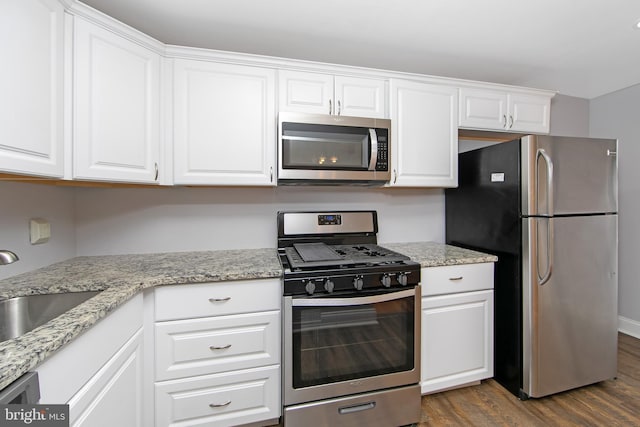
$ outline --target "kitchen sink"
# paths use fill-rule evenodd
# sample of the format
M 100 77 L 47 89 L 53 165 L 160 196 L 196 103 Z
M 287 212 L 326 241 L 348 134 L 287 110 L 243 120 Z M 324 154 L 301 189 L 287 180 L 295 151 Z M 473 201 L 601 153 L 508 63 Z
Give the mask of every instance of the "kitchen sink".
M 0 301 L 0 342 L 8 340 L 22 335 L 32 330 L 71 309 L 101 292 L 99 291 L 86 291 L 82 292 L 76 292 L 52 294 L 33 295 L 10 298 L 6 300 Z

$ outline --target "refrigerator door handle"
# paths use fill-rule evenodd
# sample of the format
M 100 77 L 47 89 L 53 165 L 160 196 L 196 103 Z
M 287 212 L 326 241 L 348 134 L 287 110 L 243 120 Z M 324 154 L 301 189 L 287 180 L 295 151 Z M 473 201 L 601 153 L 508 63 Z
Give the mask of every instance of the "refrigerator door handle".
M 553 248 L 554 244 L 554 222 L 553 218 L 544 218 L 547 222 L 547 235 L 546 244 L 547 266 L 547 270 L 543 276 L 540 276 L 540 272 L 538 268 L 536 268 L 537 271 L 538 285 L 544 285 L 550 280 L 553 270 L 554 252 Z M 535 245 L 538 249 L 537 259 L 540 259 L 539 249 L 540 245 Z M 536 236 L 537 234 L 537 228 L 536 226 Z
M 553 199 L 554 201 L 553 192 L 553 177 L 554 173 L 553 169 L 553 163 L 550 157 L 543 148 L 538 148 L 536 155 L 536 166 L 540 157 L 544 159 L 547 166 L 547 214 L 552 216 L 554 212 L 553 205 Z M 536 182 L 535 186 L 536 194 L 536 202 L 538 199 L 539 177 L 536 173 Z M 538 206 L 536 206 L 536 214 L 541 214 L 538 210 Z

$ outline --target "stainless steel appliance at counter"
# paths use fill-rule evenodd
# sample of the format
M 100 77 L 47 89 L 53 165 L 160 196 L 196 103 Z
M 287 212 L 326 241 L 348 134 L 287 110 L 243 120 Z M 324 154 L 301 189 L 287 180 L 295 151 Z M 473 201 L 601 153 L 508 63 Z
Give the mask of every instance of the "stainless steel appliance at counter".
M 377 215 L 375 211 L 351 211 L 347 212 L 278 212 L 278 254 L 284 270 L 283 287 L 283 392 L 285 426 L 375 426 L 400 426 L 419 422 L 421 410 L 420 380 L 420 265 L 407 257 L 377 245 Z
M 617 373 L 617 165 L 615 140 L 541 136 L 527 136 L 520 139 L 459 154 L 459 188 L 446 191 L 446 243 L 497 254 L 495 292 L 495 379 L 520 398 L 539 397 L 613 378 Z

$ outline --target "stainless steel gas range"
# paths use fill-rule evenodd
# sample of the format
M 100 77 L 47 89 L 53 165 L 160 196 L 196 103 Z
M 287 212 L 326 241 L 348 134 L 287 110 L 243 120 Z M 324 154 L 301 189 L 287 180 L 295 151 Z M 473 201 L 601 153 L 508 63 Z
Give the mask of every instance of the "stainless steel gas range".
M 420 266 L 405 256 L 377 245 L 377 213 L 372 211 L 278 212 L 278 254 L 284 270 L 283 287 L 283 395 L 285 426 L 399 426 L 420 422 L 420 286 Z

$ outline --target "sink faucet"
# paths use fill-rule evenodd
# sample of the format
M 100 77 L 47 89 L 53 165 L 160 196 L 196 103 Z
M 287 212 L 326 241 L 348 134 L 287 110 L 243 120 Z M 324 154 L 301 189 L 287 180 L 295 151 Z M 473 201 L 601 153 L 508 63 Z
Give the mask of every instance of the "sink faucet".
M 0 265 L 3 265 L 10 264 L 19 260 L 19 258 L 14 252 L 7 250 L 0 250 Z

